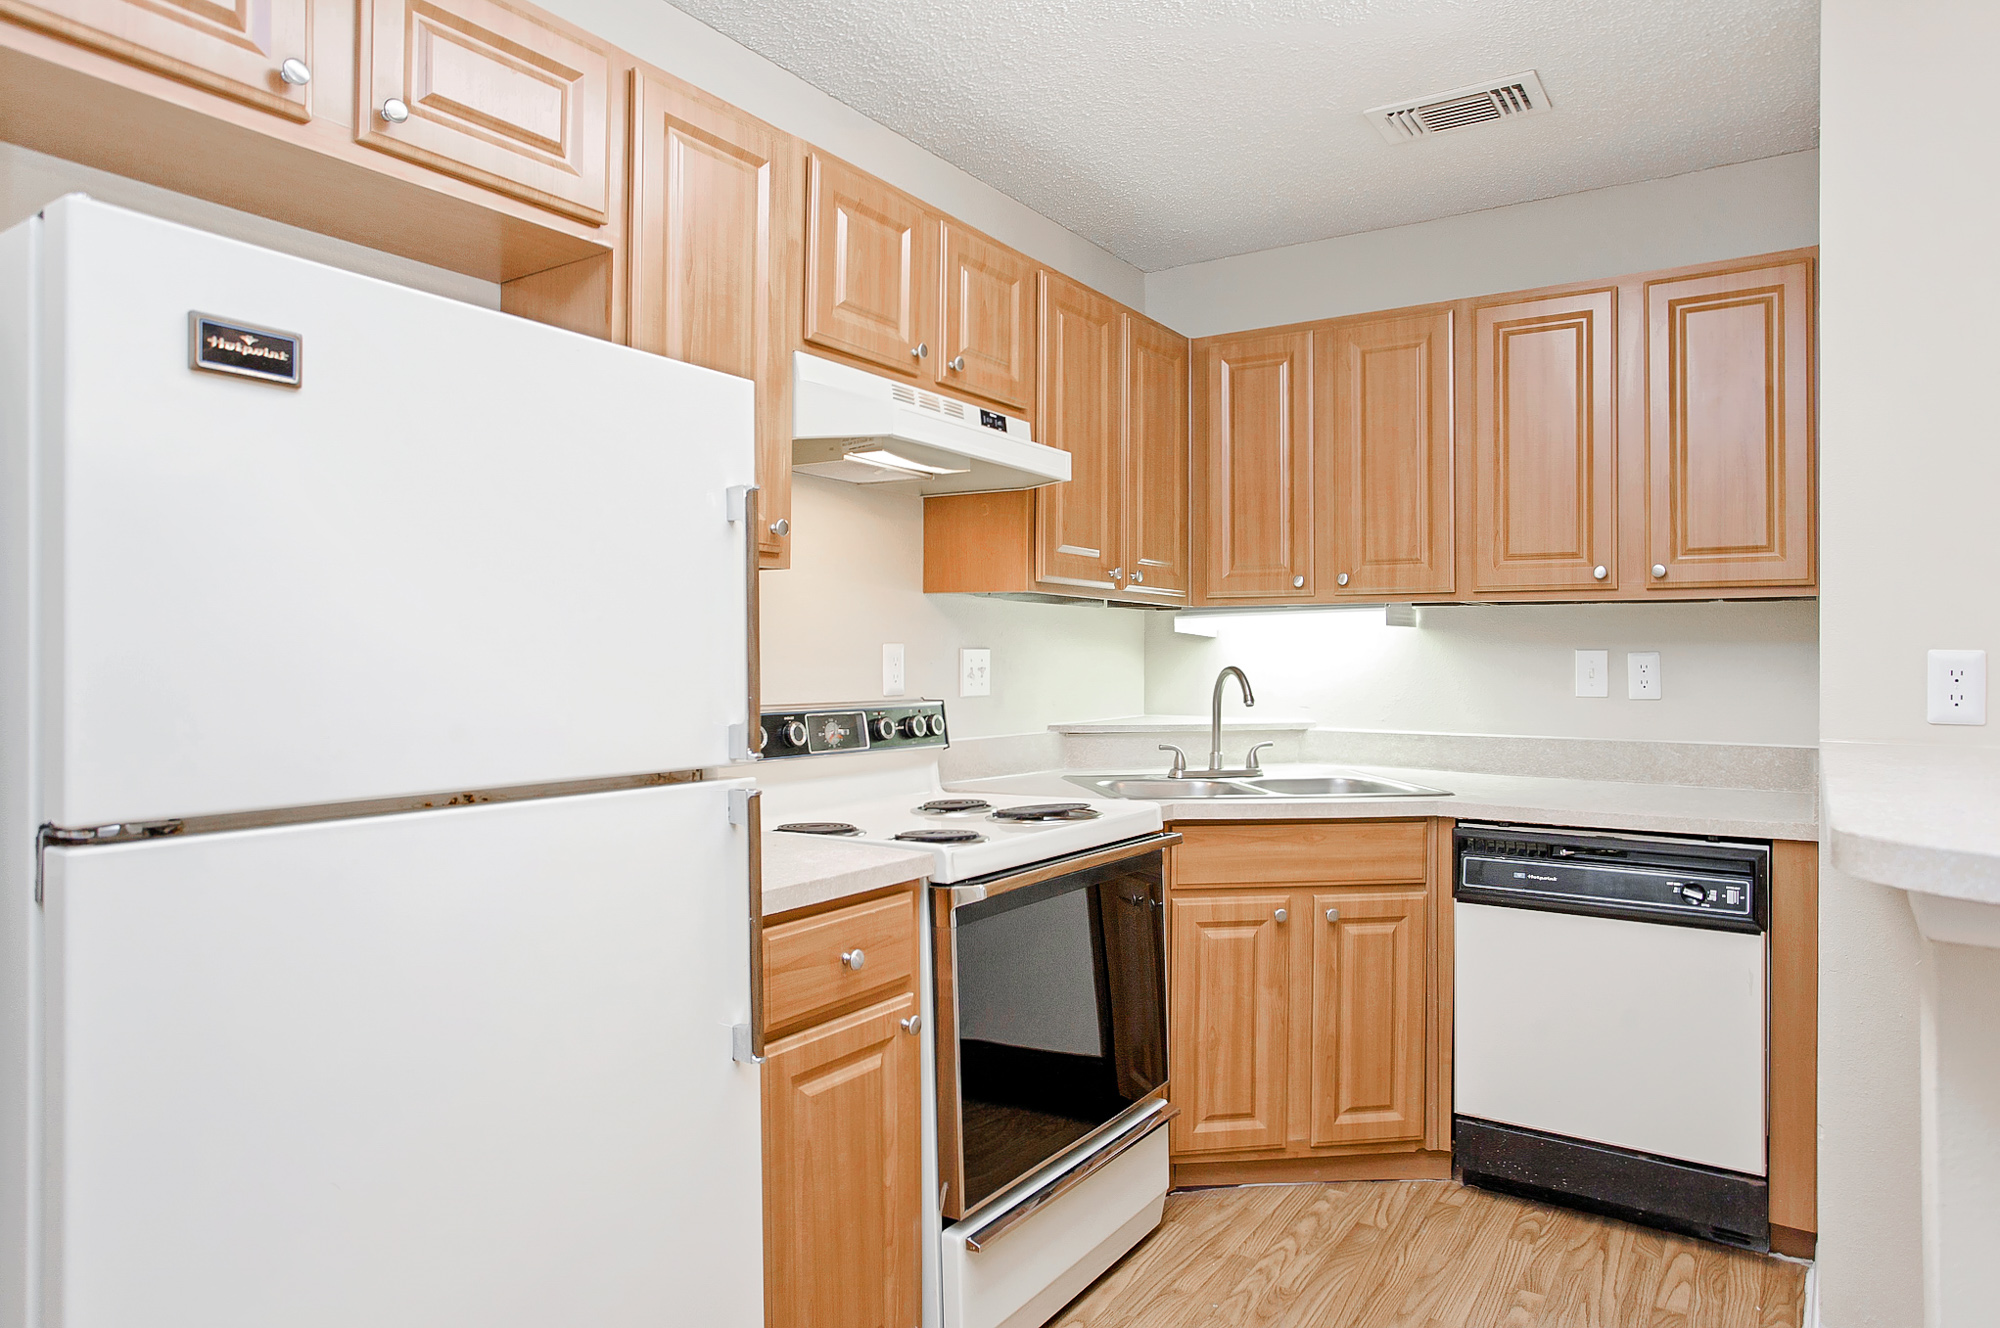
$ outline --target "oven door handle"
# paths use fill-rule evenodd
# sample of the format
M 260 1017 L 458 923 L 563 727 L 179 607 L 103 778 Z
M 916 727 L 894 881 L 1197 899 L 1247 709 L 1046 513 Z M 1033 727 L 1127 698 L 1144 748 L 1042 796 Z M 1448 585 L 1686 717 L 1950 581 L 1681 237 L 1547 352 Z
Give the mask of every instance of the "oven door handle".
M 1140 856 L 1176 845 L 1184 840 L 1178 831 L 1160 831 L 1139 839 L 1096 850 L 1089 850 L 1054 860 L 982 883 L 946 887 L 948 906 L 953 909 L 1048 880 L 1089 870 L 1131 857 Z
M 965 1248 L 974 1252 L 982 1250 L 1028 1216 L 1068 1191 L 1162 1127 L 1180 1113 L 1178 1107 L 1162 1099 L 1155 1099 L 1139 1112 L 1128 1127 L 1105 1141 L 1065 1170 L 984 1220 L 964 1235 Z

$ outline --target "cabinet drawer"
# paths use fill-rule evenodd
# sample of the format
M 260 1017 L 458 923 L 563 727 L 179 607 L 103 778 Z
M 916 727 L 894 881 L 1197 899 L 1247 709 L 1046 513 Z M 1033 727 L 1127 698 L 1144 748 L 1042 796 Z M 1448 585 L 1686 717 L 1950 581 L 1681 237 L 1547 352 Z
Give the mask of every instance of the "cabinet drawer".
M 917 963 L 915 911 L 910 895 L 904 893 L 769 927 L 764 932 L 767 1028 L 774 1030 L 796 1026 L 817 1015 L 850 1005 L 859 999 L 912 986 Z M 843 956 L 857 952 L 863 957 L 858 969 L 843 961 Z
M 1424 821 L 1332 822 L 1258 825 L 1179 826 L 1185 841 L 1177 849 L 1176 886 L 1257 885 L 1288 882 L 1333 884 L 1422 882 L 1426 879 L 1428 823 Z

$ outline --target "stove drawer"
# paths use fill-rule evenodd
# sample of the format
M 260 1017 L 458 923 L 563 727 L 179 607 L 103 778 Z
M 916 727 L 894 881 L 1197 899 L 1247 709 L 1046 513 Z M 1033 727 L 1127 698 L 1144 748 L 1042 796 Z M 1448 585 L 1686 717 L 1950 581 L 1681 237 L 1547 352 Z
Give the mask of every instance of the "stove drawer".
M 764 931 L 766 1022 L 772 1036 L 887 993 L 912 988 L 918 963 L 916 907 L 913 891 L 905 892 L 766 927 Z

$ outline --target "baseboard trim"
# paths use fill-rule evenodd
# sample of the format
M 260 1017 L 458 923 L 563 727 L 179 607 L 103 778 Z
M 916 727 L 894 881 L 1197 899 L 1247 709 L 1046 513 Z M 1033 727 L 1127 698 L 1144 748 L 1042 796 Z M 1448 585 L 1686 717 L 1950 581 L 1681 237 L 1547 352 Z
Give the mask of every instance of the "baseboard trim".
M 1173 1167 L 1173 1185 L 1177 1189 L 1240 1185 L 1389 1180 L 1444 1180 L 1452 1177 L 1451 1153 L 1443 1151 L 1413 1151 L 1383 1154 L 1356 1154 L 1344 1156 L 1202 1163 L 1176 1162 Z

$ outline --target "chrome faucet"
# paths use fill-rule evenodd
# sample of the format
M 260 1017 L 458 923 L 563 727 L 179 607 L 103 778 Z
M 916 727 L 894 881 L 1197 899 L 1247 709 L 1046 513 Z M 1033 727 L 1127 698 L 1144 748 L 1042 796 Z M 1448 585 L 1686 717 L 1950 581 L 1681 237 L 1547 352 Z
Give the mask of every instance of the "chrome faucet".
M 1212 691 L 1211 726 L 1211 745 L 1208 764 L 1210 772 L 1219 772 L 1223 770 L 1222 739 L 1222 708 L 1225 684 L 1232 675 L 1240 685 L 1245 707 L 1255 707 L 1254 695 L 1249 680 L 1240 668 L 1232 665 L 1225 667 L 1219 672 Z

